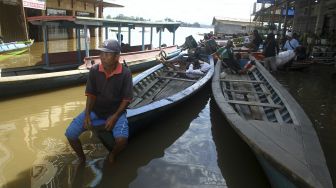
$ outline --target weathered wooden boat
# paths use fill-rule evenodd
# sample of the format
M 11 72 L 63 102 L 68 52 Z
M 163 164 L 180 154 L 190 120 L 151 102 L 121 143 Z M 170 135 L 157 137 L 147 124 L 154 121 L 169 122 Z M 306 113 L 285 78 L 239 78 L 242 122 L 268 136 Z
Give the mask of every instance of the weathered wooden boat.
M 3 55 L 3 54 L 10 55 L 15 55 L 27 51 L 30 46 L 34 43 L 34 40 L 31 39 L 27 41 L 19 41 L 15 42 L 5 43 L 0 44 L 0 54 Z
M 23 41 L 7 43 L 0 44 L 0 61 L 2 61 L 6 59 L 10 58 L 14 56 L 19 55 L 27 51 L 34 42 L 34 40 L 29 40 L 27 41 Z
M 210 69 L 204 74 L 196 77 L 192 79 L 187 77 L 185 71 L 175 71 L 167 66 L 160 64 L 140 74 L 133 79 L 133 86 L 134 98 L 127 110 L 127 115 L 129 123 L 130 138 L 137 132 L 148 124 L 148 122 L 161 115 L 167 110 L 184 101 L 195 94 L 207 84 L 211 80 L 214 70 L 214 63 L 211 55 L 206 61 L 210 64 Z M 108 150 L 112 150 L 114 142 L 111 133 L 104 130 L 104 126 L 96 126 L 94 131 Z
M 177 49 L 177 46 L 170 46 L 168 47 L 163 48 L 160 50 L 159 48 L 157 49 L 142 51 L 137 51 L 133 52 L 123 53 L 120 59 L 121 62 L 126 62 L 130 67 L 133 73 L 134 72 L 138 72 L 152 67 L 158 64 L 157 60 L 156 62 L 156 57 L 160 54 L 161 54 L 167 58 L 169 58 L 174 57 L 181 51 Z M 85 68 L 90 68 L 93 64 L 100 63 L 101 61 L 99 56 L 91 56 L 89 57 L 85 57 L 84 60 L 84 64 L 80 66 L 80 68 L 87 67 Z M 169 56 L 167 57 L 167 52 Z
M 217 104 L 229 123 L 238 134 L 251 148 L 263 168 L 269 179 L 272 187 L 320 187 L 329 188 L 333 187 L 332 182 L 326 162 L 325 157 L 318 138 L 311 121 L 300 106 L 285 88 L 284 89 L 261 64 L 257 61 L 255 69 L 244 75 L 233 74 L 219 62 L 216 65 L 212 85 L 213 96 Z
M 34 66 L 30 67 L 16 68 L 0 69 L 0 98 L 7 97 L 15 96 L 21 94 L 26 94 L 31 92 L 57 88 L 79 84 L 85 83 L 87 78 L 90 66 L 86 65 L 87 61 L 83 66 L 78 67 L 78 64 L 58 65 L 52 66 Z M 122 53 L 120 58 L 123 64 L 123 60 L 125 60 L 132 72 L 136 72 L 144 70 L 154 66 L 159 63 L 155 60 L 155 56 L 159 55 L 160 50 L 151 50 L 147 51 L 133 52 L 129 54 L 127 53 Z M 174 57 L 182 51 L 175 46 L 174 48 L 167 48 L 168 58 Z

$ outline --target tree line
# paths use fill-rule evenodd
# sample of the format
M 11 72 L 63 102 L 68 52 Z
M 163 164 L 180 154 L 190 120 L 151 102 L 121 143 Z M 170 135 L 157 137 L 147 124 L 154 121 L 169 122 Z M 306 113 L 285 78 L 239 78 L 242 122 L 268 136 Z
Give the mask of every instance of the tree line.
M 106 19 L 119 19 L 124 20 L 141 21 L 151 21 L 151 19 L 146 19 L 142 17 L 126 16 L 122 14 L 120 14 L 115 17 L 110 16 L 112 15 L 108 15 L 107 14 Z M 188 23 L 181 21 L 176 21 L 170 18 L 166 18 L 163 20 L 157 20 L 157 21 L 174 22 L 180 22 L 182 27 L 201 27 L 202 25 L 197 22 L 193 23 Z

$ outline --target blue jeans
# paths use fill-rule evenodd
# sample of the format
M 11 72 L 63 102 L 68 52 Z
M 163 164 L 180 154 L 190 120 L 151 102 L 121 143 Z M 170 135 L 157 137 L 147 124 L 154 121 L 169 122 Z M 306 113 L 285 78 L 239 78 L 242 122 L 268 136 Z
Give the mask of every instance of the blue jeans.
M 84 110 L 82 113 L 81 113 L 75 118 L 73 120 L 66 130 L 65 135 L 68 139 L 74 140 L 79 138 L 79 137 L 83 132 L 88 130 L 84 128 L 85 112 Z M 116 123 L 111 132 L 113 134 L 114 138 L 118 138 L 122 137 L 127 139 L 129 135 L 129 131 L 128 122 L 126 117 L 126 113 L 123 113 L 119 118 Z M 90 117 L 92 126 L 98 126 L 105 125 L 106 119 L 99 118 L 94 112 L 90 112 Z

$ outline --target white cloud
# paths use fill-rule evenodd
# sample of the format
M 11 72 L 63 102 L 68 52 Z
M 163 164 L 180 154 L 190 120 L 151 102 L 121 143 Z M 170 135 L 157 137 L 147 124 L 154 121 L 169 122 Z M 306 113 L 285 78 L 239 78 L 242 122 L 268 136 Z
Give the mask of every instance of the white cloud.
M 256 0 L 198 0 L 171 0 L 167 1 L 155 0 L 124 0 L 120 3 L 126 7 L 120 8 L 108 8 L 104 10 L 104 16 L 110 15 L 113 17 L 123 13 L 126 16 L 133 16 L 142 17 L 146 19 L 157 20 L 161 20 L 167 17 L 176 20 L 178 20 L 190 23 L 198 22 L 202 24 L 208 24 L 210 25 L 214 16 L 229 17 L 234 18 L 249 19 L 252 10 L 253 4 Z

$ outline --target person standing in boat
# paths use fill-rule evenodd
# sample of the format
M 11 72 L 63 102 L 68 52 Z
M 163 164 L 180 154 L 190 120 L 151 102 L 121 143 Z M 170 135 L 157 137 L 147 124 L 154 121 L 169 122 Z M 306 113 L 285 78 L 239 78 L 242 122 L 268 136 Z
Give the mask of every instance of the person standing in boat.
M 129 132 L 128 123 L 126 116 L 126 109 L 131 101 L 133 96 L 133 89 L 132 76 L 130 70 L 121 64 L 119 62 L 121 48 L 117 40 L 108 40 L 103 43 L 103 47 L 99 48 L 100 52 L 101 64 L 94 65 L 90 70 L 86 86 L 86 95 L 87 97 L 85 110 L 74 119 L 66 130 L 65 134 L 71 146 L 78 156 L 81 163 L 84 163 L 86 159 L 82 147 L 79 137 L 85 130 L 90 130 L 95 126 L 105 125 L 105 129 L 113 135 L 115 142 L 113 149 L 108 156 L 108 161 L 113 163 L 117 154 L 127 146 Z
M 251 43 L 252 49 L 254 52 L 258 51 L 259 47 L 263 42 L 263 40 L 259 34 L 257 29 L 253 30 L 253 35 Z
M 265 68 L 270 71 L 276 71 L 277 69 L 276 60 L 276 56 L 279 52 L 279 47 L 275 39 L 273 32 L 270 32 L 267 36 L 266 41 L 265 39 L 263 54 L 265 56 L 264 63 Z
M 286 41 L 284 47 L 283 45 L 283 50 L 287 51 L 288 50 L 295 50 L 299 45 L 300 47 L 298 40 L 294 38 L 293 39 L 293 35 L 292 32 L 287 32 L 286 35 L 287 40 Z

